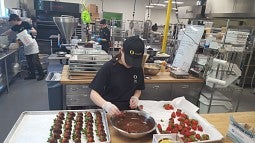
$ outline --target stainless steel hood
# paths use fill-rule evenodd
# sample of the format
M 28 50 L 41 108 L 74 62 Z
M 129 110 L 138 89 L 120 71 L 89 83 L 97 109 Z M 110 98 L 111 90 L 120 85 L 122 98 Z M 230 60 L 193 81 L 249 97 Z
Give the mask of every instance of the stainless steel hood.
M 242 19 L 246 19 L 255 18 L 255 0 L 207 0 L 206 4 L 206 8 L 203 14 L 202 7 L 203 6 L 190 6 L 178 7 L 178 12 L 179 18 L 188 19 L 207 18 L 205 19 L 216 18 L 229 18 Z
M 233 18 L 244 19 L 255 18 L 255 1 L 253 0 L 207 0 L 206 9 L 206 15 L 211 18 Z

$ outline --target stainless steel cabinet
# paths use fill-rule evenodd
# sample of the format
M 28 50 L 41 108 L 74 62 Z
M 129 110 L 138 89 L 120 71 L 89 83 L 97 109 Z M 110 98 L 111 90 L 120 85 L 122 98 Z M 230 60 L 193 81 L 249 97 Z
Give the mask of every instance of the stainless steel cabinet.
M 197 105 L 198 103 L 197 104 L 199 97 L 199 93 L 202 87 L 202 83 L 173 83 L 172 86 L 172 97 L 174 98 L 183 96 L 188 100 L 194 104 Z
M 89 85 L 66 85 L 65 89 L 66 99 L 66 105 L 67 107 L 78 106 L 87 106 L 85 107 L 95 106 L 95 105 L 91 100 L 89 96 L 90 95 L 90 91 L 91 91 L 89 87 L 87 86 Z
M 152 84 L 145 84 L 145 90 L 142 91 L 142 94 L 140 98 L 142 100 L 158 100 L 156 101 L 165 100 L 171 100 L 171 91 L 172 89 L 171 84 L 167 83 L 154 83 Z
M 202 83 L 154 83 L 152 84 L 145 84 L 145 90 L 142 91 L 142 94 L 140 98 L 142 100 L 158 100 L 156 101 L 165 100 L 171 100 L 175 98 L 183 96 L 188 100 L 194 104 L 197 104 L 199 96 L 199 93 L 201 89 L 202 85 Z

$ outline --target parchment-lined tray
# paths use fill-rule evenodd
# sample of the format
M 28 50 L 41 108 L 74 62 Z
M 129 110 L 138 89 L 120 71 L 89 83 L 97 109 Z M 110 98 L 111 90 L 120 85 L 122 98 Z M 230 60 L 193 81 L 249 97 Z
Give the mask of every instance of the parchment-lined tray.
M 179 97 L 171 101 L 159 101 L 145 100 L 141 100 L 139 101 L 139 105 L 143 105 L 143 110 L 153 117 L 156 123 L 158 124 L 158 123 L 162 125 L 162 128 L 167 128 L 169 120 L 169 119 L 171 116 L 172 112 L 174 112 L 177 108 L 182 110 L 184 112 L 192 119 L 194 119 L 198 120 L 199 124 L 202 125 L 203 129 L 204 129 L 203 133 L 209 134 L 210 138 L 210 140 L 200 141 L 198 142 L 204 142 L 202 143 L 209 142 L 218 142 L 223 140 L 223 137 L 221 133 L 211 124 L 197 113 L 196 112 L 199 108 L 194 105 L 188 101 L 183 97 Z M 164 104 L 169 104 L 173 105 L 175 109 L 173 110 L 165 110 L 163 107 Z M 156 129 L 157 131 L 157 133 L 159 133 L 158 129 Z
M 87 111 L 92 113 L 92 114 L 97 111 L 101 112 L 103 124 L 105 129 L 107 142 L 106 140 L 105 143 L 109 143 L 110 141 L 110 133 L 107 121 L 106 115 L 104 111 L 100 109 L 91 109 L 89 110 L 63 110 L 57 111 L 59 110 L 51 111 L 26 111 L 22 113 L 9 133 L 4 142 L 5 143 L 23 143 L 27 142 L 36 143 L 47 143 L 50 133 L 50 129 L 53 124 L 53 121 L 58 113 L 61 112 L 67 113 L 68 111 L 77 113 L 78 112 L 83 112 L 83 113 Z M 81 139 L 82 143 L 85 143 L 84 139 Z M 69 143 L 73 143 L 73 141 L 69 139 Z M 95 138 L 95 142 L 98 142 L 98 140 L 99 139 Z M 82 133 L 83 138 L 85 137 Z M 95 136 L 96 137 L 96 133 Z

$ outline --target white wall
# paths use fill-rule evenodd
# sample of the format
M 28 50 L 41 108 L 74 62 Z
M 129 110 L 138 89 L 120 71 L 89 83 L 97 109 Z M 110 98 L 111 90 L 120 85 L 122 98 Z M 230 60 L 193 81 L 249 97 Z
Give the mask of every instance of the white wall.
M 19 8 L 19 1 L 17 0 L 4 0 L 5 2 L 5 7 L 8 8 Z
M 123 13 L 123 20 L 132 20 L 132 16 L 134 4 L 134 0 L 103 0 L 103 10 L 106 12 L 110 12 Z M 136 3 L 136 8 L 134 20 L 140 20 L 144 21 L 145 10 L 146 2 L 148 0 L 137 0 Z M 98 7 L 99 13 L 102 18 L 102 0 L 86 0 L 86 4 L 96 4 Z M 81 3 L 81 0 L 57 0 L 63 2 L 77 3 Z

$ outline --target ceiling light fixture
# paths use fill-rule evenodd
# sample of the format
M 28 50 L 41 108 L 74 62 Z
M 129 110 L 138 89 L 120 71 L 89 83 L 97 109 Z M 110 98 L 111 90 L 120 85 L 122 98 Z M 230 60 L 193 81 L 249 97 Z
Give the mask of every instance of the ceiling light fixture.
M 146 8 L 154 8 L 154 6 L 152 5 L 148 5 L 150 6 L 146 6 Z
M 153 3 L 149 5 L 153 6 L 157 6 L 164 7 L 167 5 L 163 4 L 157 4 Z
M 178 2 L 172 1 L 173 4 L 176 4 L 174 3 L 179 4 L 183 4 L 185 2 L 180 2 L 176 1 Z M 168 1 L 164 1 L 164 3 L 168 3 Z

